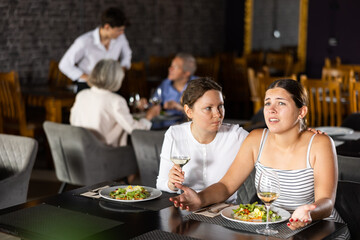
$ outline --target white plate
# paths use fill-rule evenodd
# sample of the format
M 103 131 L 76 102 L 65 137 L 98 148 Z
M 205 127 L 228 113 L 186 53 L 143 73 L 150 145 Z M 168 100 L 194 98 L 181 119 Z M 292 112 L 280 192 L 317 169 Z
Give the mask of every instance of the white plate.
M 349 128 L 343 127 L 336 127 L 327 126 L 323 127 L 317 127 L 316 129 L 326 133 L 330 136 L 337 136 L 351 134 L 355 131 L 354 130 Z
M 159 197 L 163 194 L 162 193 L 160 190 L 149 187 L 143 186 L 150 194 L 151 195 L 147 198 L 140 200 L 124 200 L 114 199 L 109 196 L 110 192 L 114 191 L 119 188 L 125 188 L 129 186 L 127 185 L 118 185 L 120 186 L 115 186 L 104 189 L 102 189 L 99 193 L 100 196 L 105 199 L 118 202 L 139 202 L 146 201 L 158 198 Z
M 237 219 L 236 220 L 233 216 L 233 209 L 236 209 L 240 206 L 238 205 L 234 206 L 231 206 L 222 210 L 221 215 L 223 217 L 229 220 L 246 224 L 266 224 L 266 222 L 256 222 L 244 221 Z M 275 212 L 282 217 L 278 220 L 274 222 L 267 222 L 270 224 L 276 223 L 283 222 L 289 219 L 291 215 L 290 214 L 289 212 L 283 209 L 277 207 L 271 206 L 271 208 L 270 209 Z

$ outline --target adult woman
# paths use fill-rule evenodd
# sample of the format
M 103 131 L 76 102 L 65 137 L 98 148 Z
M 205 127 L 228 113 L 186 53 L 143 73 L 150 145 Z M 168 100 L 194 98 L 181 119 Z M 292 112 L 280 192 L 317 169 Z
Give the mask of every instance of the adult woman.
M 127 136 L 135 129 L 150 129 L 151 125 L 150 120 L 160 113 L 160 106 L 154 106 L 147 111 L 146 117 L 138 121 L 133 119 L 128 107 L 125 99 L 121 96 L 115 93 L 120 89 L 124 75 L 122 68 L 117 60 L 105 59 L 98 62 L 95 66 L 87 82 L 91 85 L 91 89 L 86 89 L 78 93 L 76 97 L 75 102 L 71 110 L 70 119 L 71 125 L 79 126 L 87 128 L 93 131 L 97 137 L 109 145 L 114 147 L 127 145 Z
M 292 229 L 296 229 L 304 226 L 313 220 L 323 219 L 329 216 L 333 219 L 341 221 L 333 207 L 335 200 L 337 181 L 337 166 L 335 146 L 330 138 L 325 135 L 315 135 L 309 131 L 305 131 L 304 119 L 307 113 L 307 97 L 306 92 L 299 82 L 291 80 L 278 80 L 269 86 L 265 98 L 264 116 L 268 129 L 258 129 L 251 132 L 243 143 L 233 163 L 224 177 L 218 182 L 198 194 L 190 189 L 176 183 L 175 186 L 185 191 L 183 195 L 170 199 L 175 206 L 179 206 L 183 209 L 192 210 L 217 202 L 221 202 L 238 189 L 252 170 L 256 168 L 256 180 L 257 182 L 261 171 L 272 169 L 278 173 L 282 190 L 279 198 L 272 204 L 293 211 L 288 226 Z M 301 193 L 290 189 L 304 189 Z M 286 189 L 290 184 L 291 188 Z M 238 173 L 241 168 L 241 174 Z
M 221 87 L 215 82 L 207 78 L 198 78 L 189 82 L 187 87 L 182 96 L 182 104 L 184 107 L 184 112 L 191 121 L 180 125 L 171 126 L 166 133 L 162 149 L 159 174 L 157 180 L 157 188 L 165 191 L 172 192 L 178 191 L 174 184 L 177 183 L 186 185 L 191 187 L 197 191 L 199 191 L 220 180 L 229 168 L 239 149 L 241 144 L 249 133 L 237 125 L 223 124 L 224 115 L 225 113 L 223 96 L 221 91 Z M 181 138 L 187 139 L 191 160 L 181 169 L 179 165 L 174 165 L 170 160 L 170 147 L 173 140 Z M 235 193 L 228 201 L 233 201 L 237 198 Z

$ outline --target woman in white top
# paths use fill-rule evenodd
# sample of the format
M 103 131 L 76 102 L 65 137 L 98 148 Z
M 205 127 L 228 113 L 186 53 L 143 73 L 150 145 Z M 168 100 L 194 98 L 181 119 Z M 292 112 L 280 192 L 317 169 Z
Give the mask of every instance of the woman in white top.
M 179 192 L 178 188 L 175 187 L 174 183 L 183 184 L 192 188 L 198 192 L 218 181 L 222 178 L 229 168 L 248 132 L 237 125 L 223 124 L 224 115 L 225 113 L 223 96 L 219 85 L 211 79 L 205 78 L 199 78 L 194 80 L 190 81 L 182 97 L 182 104 L 187 117 L 192 121 L 179 125 L 171 126 L 166 133 L 161 153 L 161 157 L 159 174 L 157 180 L 157 188 L 169 192 Z M 182 169 L 177 165 L 173 164 L 170 159 L 170 147 L 173 139 L 181 139 L 186 138 L 191 159 Z M 235 193 L 227 200 L 233 202 L 237 198 Z
M 314 137 L 312 132 L 305 131 L 305 117 L 307 113 L 307 93 L 301 84 L 293 80 L 278 80 L 270 85 L 266 93 L 264 112 L 265 120 L 269 131 L 258 129 L 252 131 L 243 143 L 233 163 L 224 177 L 217 183 L 198 193 L 185 186 L 175 183 L 176 187 L 184 190 L 184 194 L 170 199 L 176 207 L 188 210 L 194 210 L 213 203 L 224 201 L 236 191 L 255 167 L 257 172 L 266 169 L 272 169 L 278 173 L 281 187 L 280 195 L 282 207 L 291 211 L 292 215 L 288 223 L 289 228 L 294 229 L 303 227 L 312 221 L 332 216 L 335 221 L 342 221 L 334 210 L 337 182 L 337 162 L 335 146 L 331 138 L 325 135 L 318 135 Z M 289 189 L 289 182 L 295 186 Z M 299 192 L 293 190 L 299 186 Z M 303 195 L 310 196 L 306 200 Z M 290 203 L 298 203 L 297 207 Z M 312 183 L 311 187 L 307 184 Z M 302 184 L 304 189 L 300 188 Z
M 95 66 L 89 78 L 88 82 L 92 87 L 79 92 L 76 97 L 75 102 L 71 110 L 70 121 L 71 125 L 83 127 L 92 130 L 98 138 L 107 144 L 114 147 L 127 145 L 127 136 L 135 129 L 150 129 L 151 125 L 150 120 L 160 113 L 160 106 L 152 106 L 146 113 L 146 117 L 138 121 L 133 119 L 128 107 L 127 102 L 123 97 L 118 94 L 114 93 L 120 89 L 124 76 L 123 70 L 119 62 L 111 59 L 105 59 L 99 61 Z

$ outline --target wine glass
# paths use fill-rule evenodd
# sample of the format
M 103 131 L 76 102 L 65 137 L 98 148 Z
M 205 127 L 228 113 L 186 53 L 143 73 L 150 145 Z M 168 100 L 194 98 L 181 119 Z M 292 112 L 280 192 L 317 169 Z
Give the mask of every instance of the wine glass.
M 171 143 L 170 154 L 170 159 L 174 164 L 178 164 L 180 166 L 181 170 L 185 164 L 186 165 L 190 160 L 189 148 L 188 141 L 185 139 L 173 139 Z
M 269 211 L 271 203 L 273 202 L 279 197 L 280 193 L 280 185 L 277 173 L 275 171 L 269 170 L 265 170 L 267 171 L 263 171 L 260 175 L 258 184 L 257 189 L 257 194 L 264 204 L 265 204 L 267 212 L 266 221 L 266 227 L 262 229 L 257 229 L 256 231 L 261 234 L 268 235 L 273 235 L 277 233 L 278 233 L 278 231 L 274 229 L 269 228 L 268 224 L 269 218 Z
M 150 97 L 149 102 L 153 105 L 160 104 L 161 102 L 161 96 L 162 92 L 161 88 L 157 88 L 156 90 L 154 89 L 151 90 L 151 96 L 150 94 L 151 98 Z
M 140 104 L 140 94 L 138 93 L 131 93 L 129 99 L 129 105 L 133 113 L 135 113 Z

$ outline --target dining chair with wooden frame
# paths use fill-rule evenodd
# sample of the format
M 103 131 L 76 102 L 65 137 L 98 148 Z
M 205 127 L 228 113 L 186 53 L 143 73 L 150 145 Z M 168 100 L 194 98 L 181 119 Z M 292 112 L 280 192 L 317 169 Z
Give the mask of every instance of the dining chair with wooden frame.
M 248 82 L 251 96 L 251 100 L 253 103 L 253 114 L 257 113 L 261 108 L 263 104 L 262 105 L 263 100 L 260 96 L 260 85 L 259 80 L 253 68 L 248 68 L 247 71 Z
M 322 70 L 322 75 L 321 79 L 324 81 L 338 81 L 341 83 L 342 91 L 344 92 L 348 91 L 350 79 L 354 77 L 354 71 L 350 69 L 342 69 L 337 67 L 335 68 L 330 68 L 324 67 Z
M 14 134 L 18 134 L 29 137 L 34 137 L 34 133 L 35 125 L 27 122 L 26 116 L 25 105 L 22 98 L 21 92 L 20 85 L 17 72 L 12 71 L 5 73 L 0 73 L 0 107 L 1 113 L 3 120 L 3 127 L 5 132 Z
M 293 57 L 291 54 L 287 53 L 280 53 L 276 52 L 272 53 L 271 52 L 266 54 L 265 59 L 265 65 L 269 67 L 270 71 L 276 74 L 279 73 L 284 76 L 288 76 L 292 74 L 293 74 Z
M 259 83 L 260 89 L 259 87 L 260 92 L 259 93 L 261 105 L 262 108 L 264 105 L 265 94 L 267 89 L 270 85 L 272 83 L 280 79 L 291 79 L 297 81 L 295 73 L 289 76 L 277 77 L 272 77 L 261 72 L 257 74 L 257 76 Z
M 309 99 L 309 105 L 308 107 L 309 111 L 307 115 L 307 119 L 309 126 L 313 127 L 324 126 L 341 126 L 342 122 L 342 106 L 341 97 L 340 82 L 336 81 L 332 81 L 326 82 L 319 79 L 308 79 L 304 74 L 301 78 L 301 82 L 307 91 Z
M 214 56 L 216 57 L 196 57 L 196 61 L 197 67 L 195 74 L 196 76 L 203 77 L 211 77 L 214 81 L 218 82 L 220 65 L 220 60 L 219 56 Z
M 50 60 L 49 67 L 49 71 L 48 80 L 49 84 L 53 87 L 61 87 L 63 88 L 68 86 L 69 85 L 73 84 L 73 81 L 60 71 L 58 66 L 59 64 L 58 62 L 54 60 Z
M 360 82 L 356 81 L 353 77 L 350 81 L 349 90 L 350 111 L 350 113 L 355 113 L 360 112 Z

